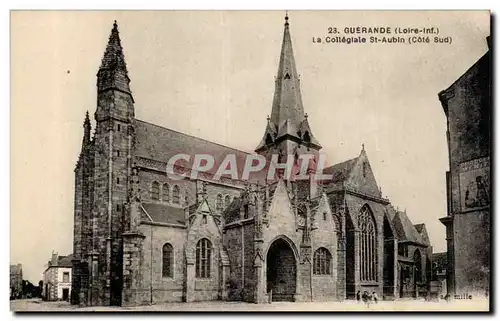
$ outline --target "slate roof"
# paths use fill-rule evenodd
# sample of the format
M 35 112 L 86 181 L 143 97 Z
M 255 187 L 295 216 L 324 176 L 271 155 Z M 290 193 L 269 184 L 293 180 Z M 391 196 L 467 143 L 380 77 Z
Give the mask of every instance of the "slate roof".
M 440 252 L 438 253 L 433 253 L 432 256 L 432 262 L 437 264 L 437 266 L 444 267 L 447 265 L 447 252 Z
M 66 267 L 70 268 L 72 267 L 72 263 L 71 261 L 73 258 L 73 254 L 70 254 L 66 256 L 57 256 L 57 262 L 56 260 L 53 265 L 53 262 L 54 261 L 49 260 L 47 269 L 51 267 Z
M 413 225 L 411 221 L 408 217 L 406 213 L 401 211 L 397 211 L 395 216 L 393 220 L 393 225 L 398 239 L 402 241 L 407 241 L 424 245 L 428 245 L 422 238 L 419 233 Z
M 71 261 L 73 258 L 73 254 L 70 254 L 66 256 L 60 256 L 58 257 L 58 261 L 57 266 L 62 267 L 72 267 L 72 263 Z
M 181 153 L 190 155 L 192 161 L 194 154 L 207 154 L 212 155 L 215 159 L 214 167 L 208 172 L 215 174 L 219 166 L 228 154 L 234 154 L 236 158 L 237 166 L 240 178 L 245 163 L 246 157 L 249 153 L 213 142 L 153 124 L 140 120 L 135 119 L 135 135 L 136 139 L 134 155 L 166 163 L 174 155 Z M 251 172 L 249 182 L 257 182 L 262 174 L 268 174 L 261 171 L 255 174 Z
M 149 203 L 142 203 L 142 206 L 147 213 L 152 218 L 153 222 L 174 224 L 178 224 L 185 225 L 185 213 L 183 208 L 171 206 L 167 204 Z
M 331 183 L 341 183 L 345 181 L 352 170 L 358 159 L 358 157 L 355 158 L 333 165 L 324 169 L 323 172 L 325 174 L 333 174 L 333 179 L 332 177 Z

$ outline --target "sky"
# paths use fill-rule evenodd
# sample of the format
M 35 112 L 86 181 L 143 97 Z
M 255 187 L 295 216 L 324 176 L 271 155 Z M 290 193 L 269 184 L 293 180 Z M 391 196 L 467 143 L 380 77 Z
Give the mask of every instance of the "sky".
M 81 146 L 84 114 L 88 110 L 92 118 L 96 108 L 96 75 L 114 20 L 117 20 L 134 97 L 136 118 L 246 151 L 252 152 L 261 140 L 271 107 L 283 31 L 284 12 L 280 11 L 63 11 L 11 12 L 11 264 L 22 263 L 24 278 L 38 283 L 53 250 L 64 256 L 72 252 L 74 184 L 74 170 Z M 401 12 L 359 11 L 291 11 L 289 22 L 297 68 L 300 75 L 303 103 L 313 134 L 322 145 L 330 165 L 358 156 L 364 145 L 378 184 L 394 206 L 405 210 L 414 224 L 425 223 L 435 252 L 446 251 L 445 228 L 437 219 L 446 215 L 445 172 L 449 169 L 446 136 L 446 119 L 437 95 L 448 87 L 488 50 L 485 37 L 489 35 L 489 11 L 456 12 L 450 11 Z M 316 44 L 311 39 L 327 36 L 328 27 L 344 28 L 357 26 L 438 27 L 442 37 L 452 37 L 452 44 Z

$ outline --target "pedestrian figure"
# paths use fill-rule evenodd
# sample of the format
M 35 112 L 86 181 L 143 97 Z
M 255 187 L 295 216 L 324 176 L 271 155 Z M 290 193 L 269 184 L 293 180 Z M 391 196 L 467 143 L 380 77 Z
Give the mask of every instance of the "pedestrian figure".
M 361 294 L 359 290 L 356 295 L 356 299 L 359 304 L 361 301 Z
M 372 298 L 374 303 L 378 303 L 378 297 L 376 293 L 377 292 L 373 292 L 372 294 Z
M 365 303 L 367 307 L 370 307 L 370 302 L 371 298 L 367 291 L 364 291 L 363 296 L 362 294 L 362 299 L 364 303 Z

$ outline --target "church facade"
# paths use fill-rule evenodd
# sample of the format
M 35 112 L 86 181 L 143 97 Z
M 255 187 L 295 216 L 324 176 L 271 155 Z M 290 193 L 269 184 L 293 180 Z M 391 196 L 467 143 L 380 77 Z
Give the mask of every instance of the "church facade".
M 168 160 L 179 153 L 214 155 L 217 165 L 230 154 L 240 163 L 250 154 L 137 119 L 126 65 L 117 26 L 115 21 L 97 76 L 97 108 L 94 115 L 96 126 L 93 136 L 88 112 L 85 118 L 82 148 L 75 170 L 74 245 L 71 303 L 82 305 L 120 305 L 125 306 L 179 301 L 236 300 L 259 303 L 274 301 L 337 301 L 355 298 L 357 293 L 367 291 L 387 299 L 425 295 L 430 274 L 431 247 L 424 224 L 414 226 L 404 211 L 397 210 L 382 195 L 363 146 L 357 157 L 324 169 L 331 179 L 324 181 L 314 180 L 314 165 L 307 168 L 307 179 L 294 180 L 277 173 L 276 179 L 267 180 L 256 177 L 245 180 L 224 176 L 217 178 L 209 171 L 179 180 L 172 179 L 165 170 Z M 295 161 L 306 153 L 318 157 L 321 146 L 311 130 L 302 102 L 299 79 L 292 48 L 289 21 L 286 17 L 272 109 L 264 134 L 253 155 L 261 155 L 268 159 L 273 155 L 291 155 Z M 192 173 L 193 169 L 184 165 L 184 172 Z

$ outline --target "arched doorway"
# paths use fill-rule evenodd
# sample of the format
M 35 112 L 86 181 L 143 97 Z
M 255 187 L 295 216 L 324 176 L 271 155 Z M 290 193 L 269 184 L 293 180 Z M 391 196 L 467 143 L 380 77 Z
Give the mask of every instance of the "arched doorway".
M 267 293 L 272 292 L 272 301 L 293 301 L 294 295 L 296 291 L 296 262 L 294 253 L 288 242 L 282 239 L 278 239 L 272 243 L 267 253 Z

